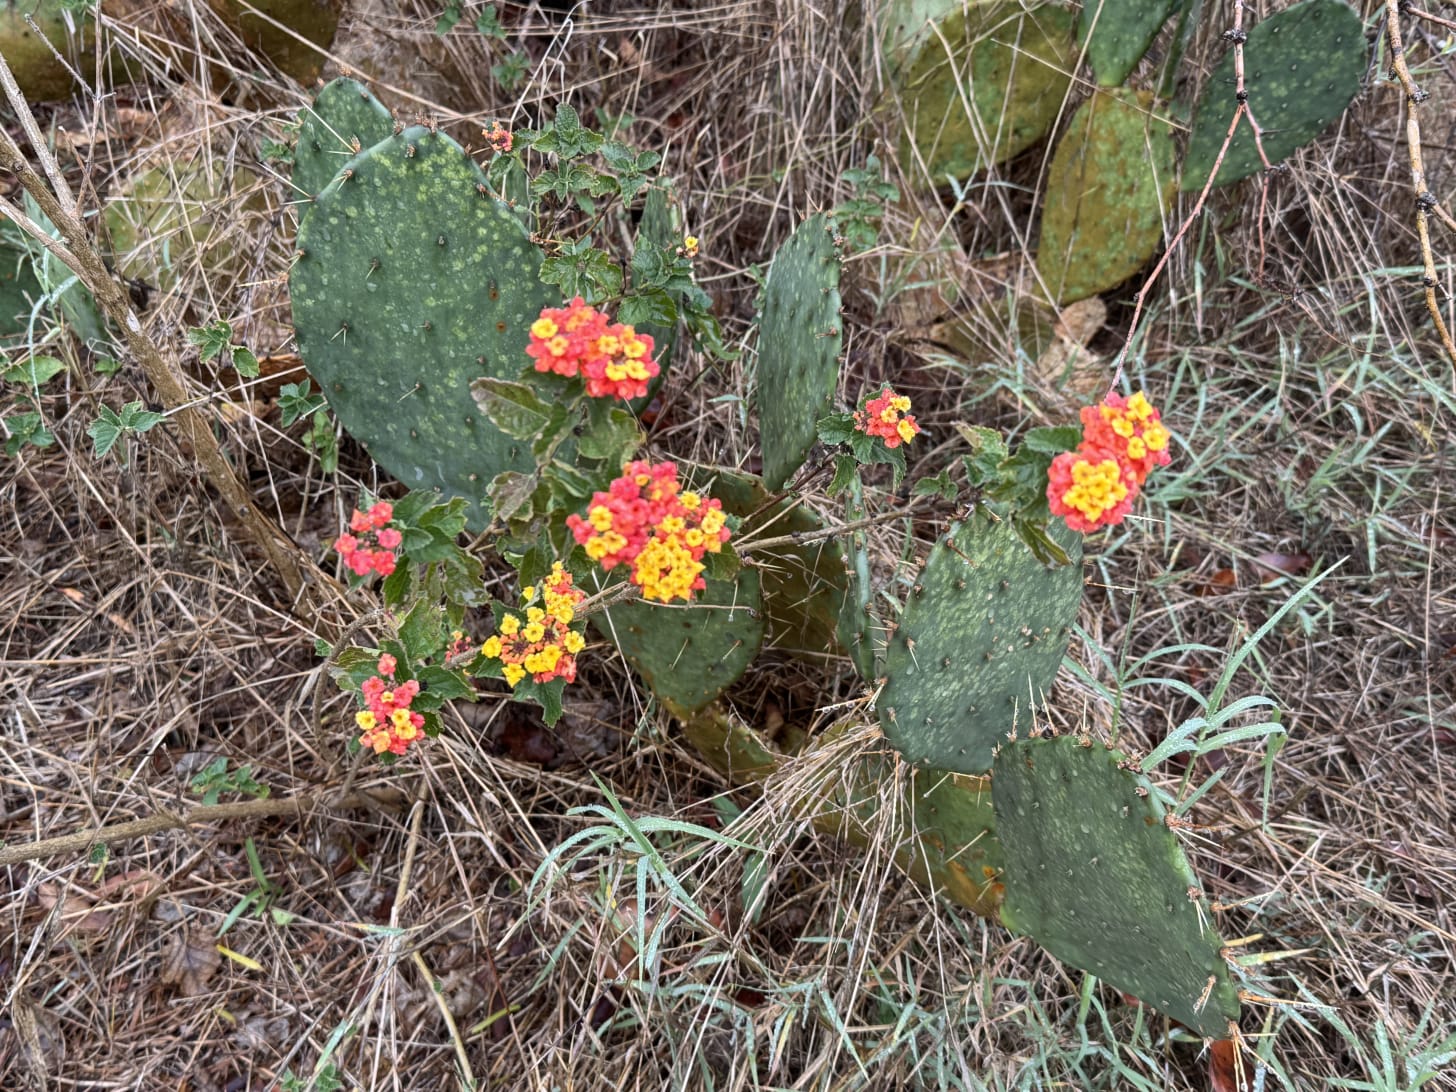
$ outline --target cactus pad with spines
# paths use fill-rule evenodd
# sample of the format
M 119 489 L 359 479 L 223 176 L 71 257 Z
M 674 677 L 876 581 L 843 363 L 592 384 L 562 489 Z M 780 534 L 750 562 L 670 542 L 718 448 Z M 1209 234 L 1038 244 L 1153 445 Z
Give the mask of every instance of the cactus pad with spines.
M 776 252 L 766 279 L 758 342 L 757 389 L 764 481 L 769 490 L 780 490 L 802 465 L 817 436 L 817 421 L 827 412 L 837 384 L 842 337 L 839 288 L 840 254 L 834 238 L 833 222 L 822 213 L 808 218 Z
M 1119 91 L 1097 93 L 1080 105 L 1057 147 L 1049 170 L 1037 265 L 1049 292 L 1062 304 L 1074 302 L 1120 284 L 1144 265 L 1155 253 L 1163 237 L 1163 214 L 1176 185 L 1176 156 L 1171 125 L 1153 114 L 1154 98 L 1150 92 Z
M 817 663 L 837 653 L 839 619 L 848 590 L 844 551 L 832 537 L 802 544 L 789 543 L 754 552 L 751 562 L 759 573 L 765 617 L 765 644 Z M 753 532 L 755 538 L 776 538 L 797 533 L 810 534 L 823 530 L 823 523 L 813 511 L 786 499 L 770 506 L 770 495 L 760 478 L 728 467 L 693 466 L 687 470 L 694 487 L 721 500 L 726 513 L 742 518 L 754 515 L 753 523 L 744 525 L 739 534 Z
M 9 66 L 23 95 L 31 102 L 65 99 L 81 88 L 71 73 L 78 72 L 84 80 L 90 80 L 95 64 L 95 23 L 90 11 L 70 9 L 59 0 L 0 0 L 0 54 Z M 42 33 L 38 36 L 26 21 L 28 15 Z
M 503 470 L 530 471 L 533 462 L 529 445 L 501 433 L 477 408 L 469 387 L 476 376 L 516 377 L 527 362 L 528 329 L 543 307 L 561 302 L 538 277 L 542 256 L 512 211 L 489 195 L 482 172 L 452 139 L 422 127 L 386 139 L 351 160 L 347 171 L 323 190 L 301 228 L 290 284 L 300 354 L 344 426 L 382 466 L 412 489 L 433 487 L 466 500 L 469 525 L 478 530 L 488 523 L 487 487 Z
M 1340 116 L 1361 88 L 1370 54 L 1359 15 L 1341 0 L 1303 0 L 1254 25 L 1244 46 L 1245 84 L 1252 112 L 1262 129 L 1263 149 L 1271 164 L 1276 164 L 1313 139 Z M 1196 110 L 1180 186 L 1189 193 L 1201 190 L 1209 177 L 1235 111 L 1234 49 L 1230 47 L 1209 79 Z M 1241 120 L 1220 167 L 1215 184 L 1227 185 L 1263 170 L 1251 128 Z
M 354 80 L 341 77 L 330 82 L 317 95 L 311 107 L 302 112 L 298 138 L 294 149 L 292 181 L 298 197 L 314 197 L 333 180 L 355 155 L 392 135 L 393 120 L 388 110 L 361 84 Z
M 1033 712 L 1057 675 L 1082 595 L 1081 537 L 1055 522 L 1047 531 L 1072 559 L 1072 564 L 1050 569 L 1035 558 L 1008 520 L 996 522 L 979 511 L 936 546 L 908 592 L 900 621 L 888 643 L 884 665 L 887 681 L 876 703 L 882 727 L 889 741 L 911 762 L 929 764 L 962 773 L 982 773 L 991 766 L 994 747 L 1015 727 L 1030 728 Z
M 1114 87 L 1123 83 L 1145 54 L 1160 29 L 1179 5 L 1180 0 L 1086 0 L 1082 7 L 1078 35 L 1085 48 L 1087 59 L 1099 84 L 1104 87 Z
M 670 248 L 681 241 L 682 233 L 669 199 L 670 194 L 663 184 L 649 188 L 644 204 L 637 234 L 638 245 L 642 242 L 661 248 Z M 654 345 L 653 358 L 660 368 L 659 374 L 649 381 L 648 394 L 632 402 L 633 411 L 640 413 L 650 405 L 653 398 L 666 380 L 676 342 L 678 324 L 664 325 L 637 323 L 636 328 L 638 332 L 652 337 Z M 681 306 L 681 296 L 677 295 L 674 302 Z
M 1122 755 L 1103 744 L 1070 737 L 1019 740 L 1002 746 L 991 777 L 996 826 L 1004 857 L 1005 898 L 1000 914 L 1007 927 L 1028 935 L 1059 959 L 1093 974 L 1209 1038 L 1227 1038 L 1240 1010 L 1238 993 L 1221 952 L 1223 943 L 1212 925 L 1211 912 L 1175 835 L 1165 825 L 1163 808 L 1146 780 L 1129 768 Z
M 765 632 L 758 574 L 745 566 L 732 580 L 707 580 L 707 588 L 695 594 L 692 603 L 657 604 L 639 600 L 616 604 L 592 619 L 593 626 L 615 644 L 649 689 L 680 716 L 703 709 L 743 674 L 759 653 Z
M 908 128 L 902 157 L 906 163 L 922 160 L 931 178 L 939 184 L 947 175 L 962 179 L 1019 154 L 1049 132 L 1062 108 L 1076 60 L 1072 15 L 1059 5 L 1045 4 L 1026 10 L 1018 3 L 973 3 L 944 19 L 922 47 L 903 78 L 901 99 Z

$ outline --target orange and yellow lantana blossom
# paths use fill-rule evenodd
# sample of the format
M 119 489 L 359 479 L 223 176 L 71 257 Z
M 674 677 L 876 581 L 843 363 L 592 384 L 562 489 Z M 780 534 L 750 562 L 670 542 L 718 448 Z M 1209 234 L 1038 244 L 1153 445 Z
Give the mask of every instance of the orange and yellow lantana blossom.
M 632 325 L 610 324 L 605 316 L 576 296 L 566 308 L 545 308 L 530 329 L 530 341 L 526 351 L 538 372 L 585 378 L 587 395 L 628 400 L 646 395 L 648 382 L 659 374 L 660 368 L 651 358 L 654 345 L 651 335 L 636 333 Z
M 1059 454 L 1050 466 L 1047 496 L 1052 514 L 1062 516 L 1070 529 L 1084 533 L 1120 523 L 1130 510 L 1152 469 L 1170 464 L 1170 434 L 1142 391 L 1128 398 L 1112 393 L 1101 404 L 1082 408 L 1083 440 L 1076 451 Z
M 886 448 L 893 450 L 902 443 L 910 443 L 921 430 L 914 416 L 908 413 L 911 403 L 909 397 L 897 394 L 887 384 L 878 397 L 868 400 L 863 409 L 854 413 L 854 428 L 867 435 L 881 438 Z
M 522 603 L 526 612 L 524 624 L 519 616 L 508 614 L 500 620 L 498 632 L 485 641 L 481 650 L 484 657 L 502 660 L 504 679 L 513 688 L 529 674 L 535 683 L 547 683 L 559 678 L 570 684 L 576 677 L 576 655 L 586 645 L 582 633 L 569 628 L 585 593 L 573 587 L 571 576 L 558 561 L 540 585 L 528 585 L 522 589 Z
M 631 581 L 642 589 L 643 598 L 664 602 L 691 599 L 692 593 L 705 587 L 703 555 L 718 552 L 731 536 L 720 501 L 680 489 L 675 463 L 636 461 L 625 465 L 622 476 L 613 481 L 606 492 L 596 491 L 584 516 L 570 515 L 566 523 L 589 556 L 608 571 L 620 563 L 632 565 Z
M 380 656 L 376 669 L 378 674 L 364 681 L 360 689 L 367 708 L 356 713 L 355 720 L 362 733 L 358 740 L 361 746 L 378 754 L 389 753 L 399 756 L 404 754 L 411 743 L 420 737 L 425 722 L 422 714 L 411 711 L 410 706 L 420 689 L 419 682 L 411 680 L 396 684 L 393 679 L 398 665 L 394 656 L 387 654 Z

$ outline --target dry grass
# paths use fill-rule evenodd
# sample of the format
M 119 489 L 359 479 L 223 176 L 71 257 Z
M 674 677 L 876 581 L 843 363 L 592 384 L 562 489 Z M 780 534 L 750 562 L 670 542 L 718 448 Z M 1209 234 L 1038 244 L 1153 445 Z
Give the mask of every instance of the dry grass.
M 849 671 L 768 655 L 734 697 L 749 722 L 809 730 L 849 715 L 848 734 L 757 793 L 726 787 L 603 649 L 554 741 L 497 696 L 453 713 L 445 735 L 405 765 L 359 773 L 357 787 L 403 789 L 397 808 L 216 826 L 117 844 L 108 853 L 8 867 L 0 900 L 0 1088 L 260 1090 L 329 1061 L 349 1089 L 458 1088 L 462 1051 L 481 1088 L 1207 1088 L 1197 1047 L 1006 931 L 950 909 L 897 872 L 883 843 L 861 852 L 815 832 L 792 810 L 797 785 L 843 772 L 877 746 Z M 1454 386 L 1419 305 L 1397 92 L 1375 74 L 1355 109 L 1272 181 L 1261 216 L 1256 182 L 1221 192 L 1158 288 L 1130 378 L 1156 392 L 1182 447 L 1137 524 L 1093 547 L 1077 679 L 1064 672 L 1053 719 L 1108 728 L 1124 665 L 1153 656 L 1137 673 L 1208 689 L 1227 656 L 1170 646 L 1236 647 L 1314 573 L 1339 565 L 1262 645 L 1229 693 L 1276 696 L 1288 731 L 1262 824 L 1265 760 L 1253 747 L 1216 755 L 1224 779 L 1194 811 L 1224 832 L 1189 842 L 1230 937 L 1263 934 L 1252 950 L 1302 953 L 1266 967 L 1268 991 L 1306 1007 L 1249 1007 L 1243 1027 L 1299 1089 L 1379 1076 L 1377 1029 L 1411 1050 L 1456 1026 L 1456 853 L 1450 848 L 1456 766 L 1456 522 L 1448 513 Z M 0 528 L 0 839 L 11 845 L 195 804 L 188 782 L 217 755 L 250 766 L 276 796 L 343 782 L 348 768 L 310 723 L 319 673 L 310 633 L 209 501 L 188 455 L 159 429 L 131 446 L 129 463 L 92 459 L 85 430 L 99 407 L 149 396 L 132 366 L 106 379 L 72 346 L 69 371 L 42 399 L 58 444 L 5 463 Z M 871 152 L 896 162 L 891 115 L 872 111 L 885 82 L 857 5 L 750 0 L 704 5 L 503 8 L 531 59 L 530 79 L 509 96 L 488 75 L 503 52 L 462 25 L 441 41 L 429 0 L 361 3 L 339 39 L 337 60 L 374 77 L 399 113 L 435 116 L 468 143 L 491 118 L 523 125 L 559 99 L 633 120 L 626 139 L 662 151 L 706 252 L 698 267 L 733 343 L 749 344 L 754 291 L 750 277 L 803 215 L 849 196 L 839 176 Z M 906 200 L 889 212 L 881 246 L 850 267 L 846 392 L 890 377 L 913 393 L 929 435 L 944 441 L 958 420 L 1013 427 L 1063 418 L 1073 402 L 1001 307 L 974 304 L 1020 282 L 1033 193 L 1046 164 L 1033 152 L 953 200 L 892 165 Z M 106 134 L 70 163 L 84 194 L 110 195 L 143 165 L 196 166 L 232 196 L 188 203 L 146 321 L 155 338 L 185 358 L 184 328 L 225 317 L 260 354 L 286 352 L 290 194 L 256 150 L 305 99 L 299 89 L 228 63 L 221 27 L 189 7 L 188 82 L 43 117 L 73 133 L 91 125 Z M 262 505 L 318 557 L 363 488 L 389 487 L 346 438 L 340 474 L 326 478 L 272 405 L 277 379 L 247 389 L 198 365 L 194 384 Z M 755 443 L 724 396 L 749 396 L 749 371 L 689 363 L 675 377 L 654 441 L 682 456 L 746 465 Z M 1170 685 L 1145 685 L 1121 694 L 1118 730 L 1145 748 L 1195 711 Z M 703 828 L 658 839 L 686 900 L 629 844 L 620 815 L 572 811 L 605 802 L 603 784 L 630 816 L 670 816 Z M 999 354 L 950 358 L 923 335 L 952 305 Z M 1449 131 L 1456 84 L 1417 34 L 1411 51 L 1435 93 L 1427 133 Z M 246 841 L 276 892 L 268 912 L 217 931 L 254 880 Z M 1121 343 L 1129 309 L 1115 293 L 1093 366 Z M 1214 57 L 1224 4 L 1210 4 L 1192 56 Z M 325 739 L 343 732 L 347 701 L 324 694 Z M 570 836 L 595 827 L 593 851 L 544 860 Z M 1433 189 L 1444 198 L 1452 176 L 1443 147 L 1432 146 Z M 1270 572 L 1269 554 L 1302 555 L 1294 579 Z M 901 555 L 887 536 L 878 563 L 893 578 Z M 925 293 L 927 267 L 964 288 Z M 926 472 L 951 459 L 948 443 L 921 455 Z M 917 525 L 922 554 L 937 525 Z

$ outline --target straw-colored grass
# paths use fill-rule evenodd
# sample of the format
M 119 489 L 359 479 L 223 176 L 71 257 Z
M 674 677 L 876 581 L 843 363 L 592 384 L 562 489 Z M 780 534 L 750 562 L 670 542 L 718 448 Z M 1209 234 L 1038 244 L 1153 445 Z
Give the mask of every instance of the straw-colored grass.
M 779 734 L 849 725 L 833 746 L 797 759 L 759 791 L 726 785 L 604 645 L 594 650 L 556 734 L 496 693 L 448 713 L 445 735 L 393 769 L 361 768 L 355 790 L 396 790 L 375 806 L 209 823 L 0 869 L 0 1088 L 83 1089 L 457 1088 L 546 1089 L 1208 1088 L 1207 1059 L 1188 1037 L 1003 929 L 951 908 L 895 870 L 884 838 L 861 850 L 814 831 L 793 802 L 883 747 L 848 664 L 811 665 L 771 652 L 729 697 L 741 718 Z M 1290 738 L 1271 766 L 1260 747 L 1231 747 L 1191 776 L 1225 773 L 1192 816 L 1216 829 L 1187 839 L 1228 938 L 1261 934 L 1249 953 L 1293 953 L 1256 969 L 1277 1004 L 1246 1007 L 1247 1044 L 1276 1065 L 1264 1086 L 1321 1089 L 1340 1078 L 1379 1082 L 1389 1054 L 1394 1088 L 1414 1087 L 1406 1066 L 1455 1027 L 1456 523 L 1450 513 L 1456 386 L 1422 306 L 1399 94 L 1374 60 L 1368 87 L 1338 125 L 1273 177 L 1261 207 L 1258 180 L 1217 192 L 1153 293 L 1128 375 L 1163 407 L 1178 449 L 1135 521 L 1089 544 L 1088 599 L 1049 717 L 1060 727 L 1111 728 L 1145 750 L 1196 710 L 1170 685 L 1121 686 L 1129 671 L 1207 691 L 1228 657 L 1171 646 L 1235 649 L 1314 574 L 1335 568 L 1257 649 L 1229 692 L 1275 697 Z M 912 395 L 929 441 L 917 453 L 922 473 L 949 464 L 956 421 L 1013 428 L 1061 421 L 1111 373 L 1135 286 L 1111 294 L 1070 380 L 1015 328 L 1005 292 L 1022 293 L 1046 156 L 1035 151 L 952 194 L 900 159 L 893 96 L 858 3 L 498 4 L 512 39 L 496 44 L 471 30 L 479 4 L 442 40 L 429 0 L 361 0 L 345 22 L 327 69 L 361 72 L 401 118 L 432 117 L 468 145 L 492 119 L 525 126 L 568 97 L 586 118 L 631 118 L 620 138 L 662 152 L 703 252 L 697 266 L 732 345 L 752 351 L 753 266 L 762 267 L 800 218 L 851 196 L 841 174 L 876 153 L 904 196 L 846 273 L 846 398 L 887 379 Z M 0 482 L 0 837 L 6 847 L 198 805 L 189 782 L 218 756 L 251 770 L 275 798 L 342 786 L 349 703 L 321 674 L 310 631 L 165 426 L 127 443 L 128 458 L 93 459 L 86 430 L 100 407 L 153 397 L 132 361 L 110 376 L 64 339 L 49 348 L 71 366 L 40 398 L 57 444 L 6 460 Z M 185 329 L 225 318 L 248 345 L 290 367 L 286 285 L 295 214 L 284 168 L 259 159 L 307 93 L 242 58 L 205 5 L 176 5 L 186 18 L 117 38 L 115 50 L 170 59 L 175 82 L 40 112 L 87 207 L 113 199 L 141 169 L 201 173 L 217 196 L 183 201 L 161 275 L 155 248 L 124 268 L 155 286 L 144 318 L 151 337 L 183 363 L 257 504 L 318 559 L 363 490 L 396 489 L 345 436 L 339 473 L 327 476 L 276 410 L 277 377 L 250 385 L 188 357 Z M 749 466 L 755 454 L 750 357 L 719 368 L 691 356 L 679 362 L 651 442 L 679 456 Z M 1433 94 L 1423 124 L 1442 140 L 1456 96 L 1437 25 L 1411 24 L 1410 59 Z M 1230 4 L 1207 3 L 1191 54 L 1195 82 L 1211 69 Z M 891 597 L 904 592 L 901 526 L 876 532 L 876 566 Z M 664 865 L 636 853 L 625 823 L 654 815 L 697 827 L 655 836 Z M 528 78 L 510 94 L 489 73 L 511 49 L 529 55 Z M 968 359 L 944 339 L 957 318 L 993 351 Z M 1427 147 L 1432 190 L 1445 199 L 1452 177 L 1444 144 Z M 921 557 L 952 514 L 948 507 L 912 528 Z M 217 935 L 239 901 L 262 887 L 269 895 Z M 1364 0 L 1373 37 L 1385 5 Z

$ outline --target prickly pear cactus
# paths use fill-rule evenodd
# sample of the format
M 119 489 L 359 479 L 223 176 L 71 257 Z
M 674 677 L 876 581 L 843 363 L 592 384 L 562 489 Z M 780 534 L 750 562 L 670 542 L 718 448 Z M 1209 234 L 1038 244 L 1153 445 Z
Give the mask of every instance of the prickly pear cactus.
M 67 8 L 60 0 L 0 0 L 0 54 L 11 68 L 21 92 L 31 102 L 68 98 L 78 87 L 65 62 L 71 62 L 75 71 L 87 78 L 94 65 L 95 24 L 89 13 Z M 45 37 L 38 37 L 25 21 L 28 14 Z M 65 60 L 56 57 L 53 46 Z
M 1000 914 L 1007 927 L 1028 935 L 1059 959 L 1092 973 L 1211 1039 L 1227 1038 L 1239 1012 L 1239 997 L 1221 953 L 1223 943 L 1211 923 L 1211 912 L 1175 835 L 1164 825 L 1164 810 L 1149 786 L 1117 752 L 1100 743 L 1065 737 L 1023 740 L 1001 747 L 991 777 L 996 826 L 1004 856 L 1005 899 Z
M 323 51 L 333 42 L 344 4 L 340 0 L 209 0 L 210 5 L 227 25 L 238 34 L 245 46 L 271 61 L 281 72 L 303 83 L 317 78 L 325 59 Z
M 991 767 L 994 747 L 1015 727 L 1030 728 L 1033 713 L 1058 671 L 1082 594 L 1081 537 L 1055 522 L 1048 531 L 1072 559 L 1072 564 L 1050 569 L 1035 558 L 1008 521 L 995 522 L 978 512 L 937 545 L 908 595 L 900 621 L 889 641 L 884 666 L 887 681 L 876 704 L 885 736 L 912 763 L 924 763 L 963 773 L 981 773 Z
M 1360 16 L 1341 0 L 1303 0 L 1254 25 L 1244 46 L 1245 82 L 1251 108 L 1262 130 L 1262 144 L 1271 164 L 1282 161 L 1337 119 L 1360 90 L 1370 57 Z M 1196 110 L 1181 183 L 1183 191 L 1200 191 L 1207 181 L 1236 109 L 1234 54 L 1231 46 L 1209 79 Z M 1241 121 L 1218 172 L 1216 185 L 1227 185 L 1263 170 L 1251 129 Z
M 1085 49 L 1087 59 L 1099 84 L 1104 87 L 1115 87 L 1123 82 L 1146 53 L 1157 33 L 1182 0 L 1086 0 L 1081 11 L 1078 36 Z
M 933 35 L 935 25 L 952 13 L 962 9 L 963 0 L 890 0 L 878 10 L 878 24 L 882 51 L 895 68 L 911 60 L 918 51 Z
M 1176 155 L 1171 125 L 1153 114 L 1154 98 L 1150 92 L 1120 91 L 1099 92 L 1079 106 L 1063 139 L 1059 142 L 1049 170 L 1037 265 L 1050 294 L 1063 305 L 1093 295 L 1127 280 L 1155 254 L 1163 236 L 1163 213 L 1176 186 Z
M 923 45 L 902 80 L 901 100 L 908 128 L 902 156 L 906 163 L 922 159 L 931 178 L 939 182 L 949 175 L 962 179 L 1017 155 L 1048 133 L 1058 116 L 1075 68 L 1074 17 L 1058 4 L 1043 4 L 1028 11 L 1016 2 L 959 4 Z
M 827 411 L 837 384 L 842 337 L 839 289 L 840 257 L 831 220 L 821 213 L 808 218 L 775 253 L 765 284 L 758 344 L 757 386 L 764 482 L 770 490 L 780 490 L 800 467 L 817 438 L 817 421 Z
M 680 717 L 703 709 L 742 675 L 759 653 L 765 632 L 758 574 L 752 569 L 742 568 L 733 580 L 710 580 L 688 605 L 650 603 L 640 600 L 618 604 L 592 618 L 592 625 L 616 646 L 652 692 Z
M 118 270 L 129 276 L 138 277 L 168 293 L 195 271 L 200 271 L 208 283 L 235 283 L 250 268 L 256 257 L 234 247 L 208 245 L 212 235 L 221 225 L 234 223 L 245 213 L 267 213 L 269 205 L 268 194 L 257 175 L 243 166 L 229 172 L 199 160 L 191 162 L 161 162 L 133 174 L 107 199 L 103 213 Z
M 848 590 L 845 558 L 838 542 L 829 537 L 800 545 L 788 544 L 754 552 L 753 565 L 759 571 L 765 618 L 765 644 L 806 660 L 820 662 L 838 652 L 838 622 Z M 753 522 L 740 532 L 754 531 L 755 537 L 771 538 L 822 531 L 823 523 L 813 511 L 788 499 L 769 506 L 770 494 L 759 477 L 724 467 L 693 466 L 688 475 L 698 489 L 721 500 L 728 514 L 742 518 L 754 515 Z
M 476 408 L 469 382 L 481 374 L 513 379 L 525 365 L 529 326 L 543 307 L 561 301 L 538 278 L 542 257 L 511 210 L 489 196 L 482 172 L 452 139 L 418 126 L 382 141 L 353 159 L 345 173 L 322 192 L 301 227 L 290 283 L 299 352 L 346 429 L 366 446 L 374 459 L 412 489 L 435 487 L 466 500 L 469 525 L 478 530 L 488 524 L 487 486 L 503 470 L 527 471 L 533 466 L 529 446 L 498 431 Z
M 912 870 L 912 877 L 925 881 L 954 902 L 984 915 L 992 914 L 1003 896 L 1003 853 L 996 831 L 990 779 L 923 767 L 912 772 L 914 783 L 910 794 L 914 829 L 919 836 L 913 860 L 924 870 L 924 878 Z
M 292 180 L 297 196 L 313 198 L 340 173 L 354 156 L 391 135 L 393 120 L 388 110 L 361 84 L 354 80 L 341 77 L 330 82 L 317 95 L 311 107 L 301 113 L 299 135 L 294 150 Z
M 639 243 L 644 241 L 660 248 L 669 248 L 681 241 L 682 232 L 669 200 L 669 192 L 659 184 L 648 189 L 637 234 Z M 633 412 L 643 413 L 666 380 L 677 336 L 677 323 L 670 326 L 647 323 L 637 323 L 637 331 L 652 336 L 654 345 L 653 358 L 659 366 L 659 374 L 650 381 L 647 395 L 632 402 Z M 675 302 L 682 304 L 680 295 Z
M 868 681 L 876 677 L 875 621 L 871 605 L 873 591 L 867 536 L 863 529 L 850 531 L 841 550 L 845 568 L 845 588 L 836 622 L 836 636 L 862 678 Z M 847 506 L 846 519 L 851 522 L 864 517 L 863 485 L 856 480 L 850 487 L 850 502 Z
M 0 348 L 13 348 L 12 339 L 21 344 L 28 328 L 34 304 L 39 301 L 43 291 L 35 272 L 29 253 L 23 245 L 0 232 Z

